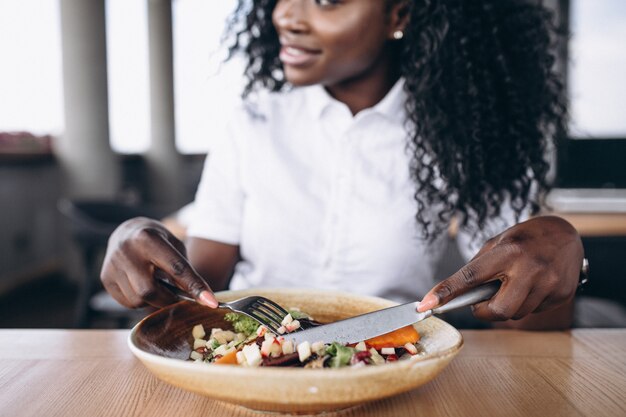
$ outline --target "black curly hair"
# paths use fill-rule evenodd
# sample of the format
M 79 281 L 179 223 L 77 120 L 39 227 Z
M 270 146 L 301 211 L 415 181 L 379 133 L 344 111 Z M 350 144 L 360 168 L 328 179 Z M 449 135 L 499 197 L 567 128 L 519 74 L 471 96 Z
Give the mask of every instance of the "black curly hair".
M 397 52 L 398 71 L 405 80 L 407 124 L 412 155 L 411 174 L 416 184 L 415 198 L 418 206 L 416 217 L 426 237 L 433 237 L 446 227 L 453 213 L 461 213 L 462 225 L 478 230 L 483 228 L 488 218 L 499 215 L 503 202 L 510 202 L 518 218 L 528 206 L 536 214 L 549 185 L 547 178 L 549 163 L 545 158 L 554 139 L 564 131 L 566 112 L 563 84 L 555 69 L 556 42 L 559 32 L 553 22 L 553 14 L 538 1 L 522 0 L 407 0 L 409 20 Z M 247 60 L 245 75 L 248 81 L 243 93 L 244 98 L 259 87 L 279 92 L 287 85 L 278 56 L 280 44 L 270 17 L 277 0 L 241 0 L 229 23 L 230 55 L 243 52 Z M 424 215 L 424 207 L 442 207 L 437 216 Z M 383 0 L 391 3 L 403 0 Z

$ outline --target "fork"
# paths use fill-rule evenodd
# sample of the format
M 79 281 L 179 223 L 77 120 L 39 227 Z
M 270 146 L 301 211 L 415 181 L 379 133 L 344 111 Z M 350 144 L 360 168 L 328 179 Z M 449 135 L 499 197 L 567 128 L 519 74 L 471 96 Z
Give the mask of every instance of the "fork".
M 279 329 L 282 325 L 282 319 L 290 313 L 273 301 L 261 296 L 249 296 L 229 302 L 218 302 L 218 308 L 226 308 L 237 313 L 243 314 L 254 319 L 268 328 L 272 333 L 279 334 Z
M 217 308 L 225 308 L 237 313 L 242 314 L 255 320 L 265 326 L 275 334 L 279 333 L 278 329 L 282 326 L 282 320 L 289 312 L 272 300 L 259 296 L 249 296 L 229 302 L 219 302 Z M 160 279 L 160 283 L 182 300 L 196 302 L 198 301 L 177 287 L 169 283 L 164 280 Z

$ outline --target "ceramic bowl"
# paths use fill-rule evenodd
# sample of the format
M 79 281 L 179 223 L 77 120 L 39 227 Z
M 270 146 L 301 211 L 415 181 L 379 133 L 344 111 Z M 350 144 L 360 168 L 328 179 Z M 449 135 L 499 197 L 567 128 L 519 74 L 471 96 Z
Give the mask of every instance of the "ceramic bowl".
M 297 413 L 314 413 L 341 409 L 401 393 L 419 387 L 436 377 L 459 351 L 463 342 L 461 334 L 442 320 L 432 317 L 415 325 L 421 336 L 420 343 L 425 352 L 410 359 L 382 365 L 357 368 L 323 369 L 281 368 L 251 368 L 232 365 L 216 365 L 196 363 L 187 360 L 191 351 L 192 338 L 191 331 L 193 326 L 200 323 L 207 329 L 215 327 L 229 328 L 223 317 L 226 311 L 210 309 L 191 302 L 182 302 L 162 309 L 145 318 L 132 329 L 128 341 L 131 350 L 155 376 L 167 383 L 208 397 L 258 410 Z M 379 298 L 316 290 L 290 289 L 256 289 L 243 291 L 229 291 L 217 293 L 219 301 L 228 301 L 251 295 L 265 296 L 288 308 L 297 307 L 323 322 L 330 322 L 394 305 L 391 301 Z

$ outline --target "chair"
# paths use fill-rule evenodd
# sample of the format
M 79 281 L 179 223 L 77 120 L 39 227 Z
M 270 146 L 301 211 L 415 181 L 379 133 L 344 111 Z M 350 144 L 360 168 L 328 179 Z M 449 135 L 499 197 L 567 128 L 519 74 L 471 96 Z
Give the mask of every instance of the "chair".
M 73 239 L 76 243 L 81 253 L 84 272 L 80 285 L 75 316 L 75 327 L 80 328 L 89 328 L 95 316 L 103 316 L 116 321 L 118 327 L 126 327 L 142 313 L 135 310 L 128 309 L 120 305 L 102 289 L 99 278 L 103 255 L 106 249 L 108 238 L 118 225 L 131 218 L 141 216 L 160 218 L 163 214 L 152 208 L 132 205 L 111 201 L 98 201 L 61 199 L 58 204 L 59 211 L 69 220 L 69 228 Z

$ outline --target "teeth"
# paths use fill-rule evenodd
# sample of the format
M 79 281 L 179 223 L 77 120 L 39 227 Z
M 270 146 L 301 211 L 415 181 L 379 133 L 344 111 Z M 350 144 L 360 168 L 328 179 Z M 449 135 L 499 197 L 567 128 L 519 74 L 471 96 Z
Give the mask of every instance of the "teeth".
M 286 47 L 285 49 L 287 53 L 288 53 L 292 55 L 302 55 L 306 53 L 303 50 L 291 47 Z

